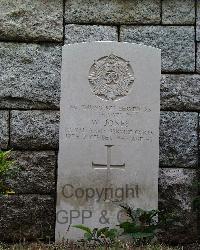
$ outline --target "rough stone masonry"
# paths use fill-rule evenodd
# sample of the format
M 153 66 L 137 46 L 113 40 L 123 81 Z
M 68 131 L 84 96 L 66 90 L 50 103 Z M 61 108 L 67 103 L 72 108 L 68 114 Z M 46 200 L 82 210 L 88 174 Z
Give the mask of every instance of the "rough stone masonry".
M 192 201 L 197 192 L 193 188 L 193 182 L 197 181 L 199 168 L 198 157 L 198 151 L 200 96 L 200 2 L 196 0 L 102 0 L 68 0 L 64 1 L 58 0 L 0 0 L 0 149 L 13 149 L 13 158 L 23 169 L 15 178 L 8 181 L 17 194 L 7 197 L 0 197 L 0 240 L 41 239 L 54 238 L 55 216 L 55 194 L 58 142 L 59 107 L 61 56 L 61 48 L 63 44 L 87 41 L 97 41 L 104 40 L 133 42 L 154 46 L 162 49 L 161 111 L 160 140 L 160 170 L 159 187 L 160 201 L 159 205 L 177 213 L 183 226 L 174 236 L 174 240 L 185 241 L 194 241 L 197 235 L 198 220 L 196 215 L 192 210 Z

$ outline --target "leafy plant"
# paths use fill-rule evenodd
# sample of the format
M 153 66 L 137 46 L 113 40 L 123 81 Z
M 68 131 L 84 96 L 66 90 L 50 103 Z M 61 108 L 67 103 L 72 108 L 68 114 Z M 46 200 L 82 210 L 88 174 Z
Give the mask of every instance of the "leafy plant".
M 158 210 L 154 210 L 146 211 L 142 209 L 139 208 L 135 210 L 129 206 L 127 205 L 120 205 L 125 211 L 127 215 L 130 219 L 130 221 L 123 222 L 118 226 L 123 230 L 123 234 L 129 234 L 135 241 L 142 242 L 146 242 L 154 238 L 156 231 L 158 222 L 157 221 L 158 214 Z
M 83 225 L 76 225 L 72 226 L 81 230 L 84 232 L 84 240 L 87 241 L 91 242 L 92 241 L 96 242 L 102 245 L 109 245 L 113 244 L 118 236 L 118 230 L 116 229 L 109 229 L 108 227 L 100 228 L 96 228 L 92 229 Z
M 12 160 L 10 160 L 10 152 L 12 151 L 0 151 L 0 195 L 10 194 L 14 192 L 8 188 L 6 184 L 6 180 L 12 175 L 12 168 L 14 161 Z
M 138 208 L 139 209 L 134 209 L 131 207 L 125 204 L 126 205 L 120 205 L 125 211 L 127 215 L 130 219 L 130 221 L 123 222 L 118 226 L 123 230 L 123 234 L 127 234 L 131 236 L 137 244 L 138 243 L 147 243 L 151 241 L 156 238 L 157 233 L 162 231 L 162 230 L 167 228 L 173 224 L 177 219 L 175 215 L 171 213 L 167 213 L 163 211 L 155 210 L 146 211 L 142 209 Z

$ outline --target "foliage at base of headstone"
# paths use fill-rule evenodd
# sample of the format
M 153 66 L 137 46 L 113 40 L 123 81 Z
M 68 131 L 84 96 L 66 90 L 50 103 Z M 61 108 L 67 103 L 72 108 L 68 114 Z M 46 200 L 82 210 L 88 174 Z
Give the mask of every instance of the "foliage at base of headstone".
M 147 211 L 140 208 L 135 209 L 126 204 L 123 204 L 119 206 L 122 207 L 125 211 L 130 220 L 125 222 L 123 222 L 118 226 L 123 230 L 123 234 L 127 235 L 127 234 L 132 237 L 135 243 L 144 244 L 148 243 L 156 239 L 156 235 L 164 229 L 168 228 L 171 224 L 172 226 L 176 220 L 177 219 L 175 215 L 171 213 L 167 213 L 163 211 L 155 210 L 151 210 Z
M 6 183 L 6 182 L 9 178 L 13 176 L 14 172 L 14 169 L 12 168 L 14 163 L 14 161 L 10 159 L 10 156 L 11 150 L 7 151 L 0 151 L 0 195 L 12 194 L 15 192 L 9 188 Z
M 120 223 L 119 227 L 123 230 L 123 234 L 127 234 L 131 236 L 136 242 L 147 242 L 151 240 L 155 237 L 158 223 L 157 220 L 158 214 L 158 210 L 154 210 L 146 211 L 142 209 L 139 208 L 134 210 L 134 209 L 127 205 L 120 205 L 125 211 L 127 215 L 130 219 L 130 221 L 128 221 Z
M 116 240 L 118 236 L 118 230 L 116 229 L 109 229 L 109 227 L 100 228 L 96 228 L 92 229 L 83 225 L 76 225 L 72 226 L 81 230 L 84 232 L 84 240 L 87 241 L 91 242 L 92 241 L 100 244 L 101 245 L 112 245 Z
M 72 226 L 81 230 L 84 232 L 84 237 L 83 241 L 96 243 L 105 246 L 112 246 L 118 242 L 121 236 L 127 235 L 133 240 L 134 244 L 139 245 L 145 245 L 156 241 L 157 237 L 156 237 L 158 233 L 162 232 L 162 231 L 170 228 L 170 226 L 174 226 L 177 222 L 177 218 L 174 214 L 167 212 L 156 210 L 151 210 L 147 211 L 139 208 L 135 209 L 126 204 L 121 204 L 120 206 L 125 212 L 129 219 L 123 222 L 118 225 L 120 229 L 111 229 L 107 227 L 101 228 L 96 228 L 92 229 L 83 225 L 76 225 Z

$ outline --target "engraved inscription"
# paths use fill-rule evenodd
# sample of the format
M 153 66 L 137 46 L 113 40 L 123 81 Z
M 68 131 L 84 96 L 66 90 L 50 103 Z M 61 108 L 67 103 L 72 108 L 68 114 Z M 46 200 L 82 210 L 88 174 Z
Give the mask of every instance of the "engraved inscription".
M 133 85 L 134 80 L 133 71 L 131 66 L 128 61 L 114 55 L 113 53 L 108 56 L 100 58 L 92 65 L 90 70 L 88 79 L 92 90 L 94 94 L 101 98 L 105 100 L 117 100 L 127 95 L 130 91 Z
M 120 143 L 124 142 L 133 143 L 152 143 L 155 135 L 153 130 L 148 125 L 146 128 L 142 128 L 136 124 L 133 126 L 135 119 L 143 113 L 149 114 L 151 112 L 151 108 L 139 106 L 120 106 L 110 105 L 106 106 L 81 104 L 82 105 L 70 105 L 69 108 L 73 110 L 74 116 L 78 116 L 80 112 L 85 114 L 89 118 L 83 120 L 80 125 L 78 121 L 75 127 L 70 123 L 66 123 L 65 129 L 65 133 L 66 139 L 75 140 L 82 140 L 101 141 L 105 143 L 114 143 L 114 140 L 116 140 Z
M 153 142 L 154 134 L 152 130 L 126 129 L 111 128 L 106 130 L 107 129 L 101 129 L 90 127 L 66 127 L 65 132 L 66 139 L 79 140 L 83 140 L 102 141 L 106 142 L 108 141 L 117 140 L 122 142 L 137 143 L 142 143 L 147 142 L 145 143 L 149 143 Z

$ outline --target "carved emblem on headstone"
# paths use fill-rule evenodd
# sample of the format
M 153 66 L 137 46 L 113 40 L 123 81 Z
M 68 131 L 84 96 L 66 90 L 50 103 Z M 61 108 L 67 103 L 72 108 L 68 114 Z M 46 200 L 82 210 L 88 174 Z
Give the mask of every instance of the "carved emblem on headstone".
M 130 91 L 132 87 L 134 80 L 133 71 L 129 62 L 113 54 L 109 54 L 111 55 L 103 57 L 95 61 L 93 65 L 91 66 L 88 79 L 91 87 L 94 94 L 101 98 L 105 100 L 117 100 L 127 95 Z

